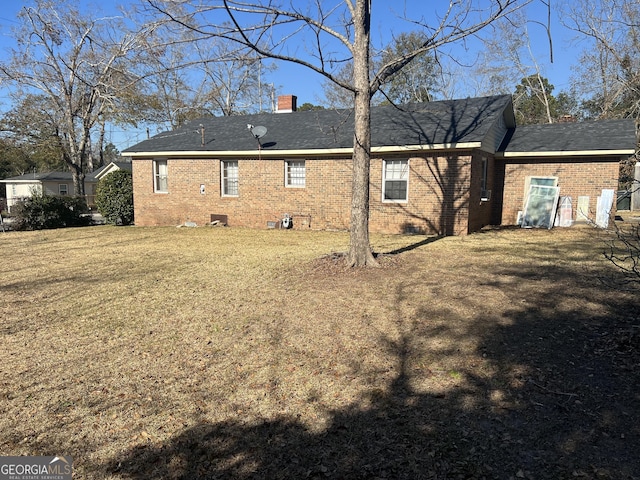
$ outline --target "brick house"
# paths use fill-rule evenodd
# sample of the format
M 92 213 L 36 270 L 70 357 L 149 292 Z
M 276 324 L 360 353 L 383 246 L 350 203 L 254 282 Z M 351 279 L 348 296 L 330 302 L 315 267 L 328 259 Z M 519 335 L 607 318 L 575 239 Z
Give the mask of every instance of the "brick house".
M 563 196 L 589 196 L 592 209 L 602 189 L 617 189 L 619 161 L 635 152 L 636 132 L 633 120 L 619 120 L 516 127 L 511 96 L 505 95 L 397 106 L 379 106 L 372 108 L 372 157 L 370 175 L 370 231 L 384 233 L 433 232 L 448 235 L 468 234 L 490 224 L 515 224 L 524 202 L 526 186 L 534 179 L 552 179 L 560 188 Z M 132 158 L 136 226 L 179 225 L 189 221 L 203 226 L 214 218 L 226 218 L 229 225 L 258 228 L 278 225 L 286 216 L 292 219 L 293 228 L 348 230 L 350 215 L 353 121 L 352 110 L 296 111 L 296 96 L 279 97 L 277 113 L 199 119 L 168 133 L 161 133 L 122 152 Z

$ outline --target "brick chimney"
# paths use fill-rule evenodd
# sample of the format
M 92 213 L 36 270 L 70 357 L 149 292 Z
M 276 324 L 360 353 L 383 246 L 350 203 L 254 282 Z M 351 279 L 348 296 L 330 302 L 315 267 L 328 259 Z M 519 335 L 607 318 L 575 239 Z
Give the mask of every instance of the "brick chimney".
M 289 113 L 297 111 L 297 97 L 294 95 L 282 95 L 278 97 L 276 113 Z
M 577 119 L 572 115 L 568 114 L 566 114 L 562 116 L 558 119 L 559 124 L 560 123 L 569 123 L 576 122 Z

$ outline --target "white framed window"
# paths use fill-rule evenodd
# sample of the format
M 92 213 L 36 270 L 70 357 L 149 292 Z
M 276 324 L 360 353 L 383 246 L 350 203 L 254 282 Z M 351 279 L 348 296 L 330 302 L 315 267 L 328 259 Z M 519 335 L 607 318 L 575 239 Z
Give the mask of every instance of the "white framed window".
M 285 185 L 288 187 L 296 187 L 301 188 L 305 187 L 306 181 L 306 165 L 304 160 L 290 160 L 285 162 Z
M 557 186 L 558 181 L 558 177 L 550 176 L 530 176 L 526 178 L 525 183 L 526 183 L 525 187 L 528 187 L 532 185 L 547 186 Z M 530 188 L 526 188 L 527 192 Z
M 222 189 L 221 187 L 222 196 L 238 196 L 239 170 L 238 165 L 238 161 L 221 161 L 221 179 Z
M 383 191 L 382 202 L 404 202 L 408 201 L 409 160 L 383 160 Z
M 154 179 L 154 192 L 159 193 L 168 193 L 168 169 L 167 160 L 158 159 L 153 161 Z
M 58 187 L 58 191 L 59 195 L 63 196 L 64 195 L 68 195 L 68 188 L 67 184 L 59 184 Z
M 523 200 L 523 212 L 526 205 L 530 190 L 531 186 L 537 186 L 556 187 L 558 184 L 558 177 L 550 176 L 529 176 L 525 178 L 525 182 Z

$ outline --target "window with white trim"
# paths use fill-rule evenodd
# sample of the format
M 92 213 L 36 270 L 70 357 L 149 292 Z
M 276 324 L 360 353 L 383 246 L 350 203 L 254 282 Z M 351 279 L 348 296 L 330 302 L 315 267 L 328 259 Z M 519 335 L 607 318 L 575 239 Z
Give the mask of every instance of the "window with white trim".
M 239 174 L 238 161 L 221 161 L 221 177 L 222 189 L 221 187 L 222 196 L 238 196 L 238 190 Z
M 167 160 L 153 160 L 154 178 L 154 192 L 159 193 L 168 193 L 168 169 Z
M 67 195 L 68 195 L 68 185 L 66 184 L 59 184 L 58 187 L 59 192 L 58 192 L 60 196 Z
M 285 169 L 286 167 L 285 178 L 286 176 L 285 185 L 288 187 L 298 187 L 300 188 L 305 187 L 306 179 L 306 168 L 305 161 L 294 160 L 285 161 Z
M 383 160 L 383 202 L 404 202 L 408 201 L 408 190 L 409 168 L 409 164 L 408 160 Z
M 558 177 L 552 176 L 529 176 L 525 178 L 525 184 L 523 200 L 523 210 L 525 208 L 529 194 L 531 186 L 547 186 L 554 187 L 558 185 Z
M 525 186 L 537 185 L 544 186 L 557 186 L 558 181 L 558 177 L 554 177 L 550 176 L 551 177 L 537 176 L 531 176 L 526 178 L 525 182 Z M 530 189 L 526 188 L 527 192 Z

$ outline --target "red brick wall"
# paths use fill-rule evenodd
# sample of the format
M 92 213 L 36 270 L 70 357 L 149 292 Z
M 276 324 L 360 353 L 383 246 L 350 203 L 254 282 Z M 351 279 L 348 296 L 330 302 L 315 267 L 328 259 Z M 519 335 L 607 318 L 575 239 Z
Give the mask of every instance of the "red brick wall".
M 464 155 L 413 157 L 409 160 L 410 169 L 408 202 L 398 204 L 382 202 L 382 160 L 373 160 L 371 167 L 371 180 L 370 226 L 372 231 L 394 233 L 436 233 L 448 235 L 462 235 L 468 233 L 468 202 L 471 162 L 470 151 Z
M 595 217 L 597 197 L 601 194 L 602 189 L 618 189 L 619 159 L 597 158 L 553 159 L 536 158 L 538 159 L 500 159 L 496 161 L 498 172 L 497 178 L 504 176 L 504 186 L 501 195 L 501 212 L 497 212 L 496 222 L 506 225 L 516 225 L 518 211 L 523 209 L 525 182 L 526 176 L 557 176 L 561 196 L 571 196 L 573 205 L 573 217 L 575 221 L 578 196 L 589 196 L 589 205 L 591 214 Z
M 295 112 L 297 109 L 297 97 L 293 95 L 280 95 L 277 100 L 277 111 L 282 112 Z
M 286 212 L 293 216 L 294 228 L 331 229 L 345 230 L 349 228 L 351 189 L 351 159 L 323 159 L 306 160 L 306 188 L 285 188 L 285 160 L 264 160 L 239 159 L 239 197 L 222 197 L 220 193 L 220 161 L 215 159 L 168 159 L 168 193 L 154 193 L 152 159 L 133 159 L 135 221 L 138 226 L 177 225 L 190 221 L 202 225 L 210 221 L 211 214 L 227 214 L 229 225 L 266 229 L 268 221 L 279 221 Z M 409 202 L 393 203 L 382 202 L 382 159 L 375 159 L 371 161 L 370 230 L 379 233 L 430 232 L 449 234 L 468 234 L 467 218 L 469 214 L 469 182 L 471 178 L 472 155 L 468 152 L 464 155 L 410 159 Z M 200 194 L 200 184 L 205 186 L 205 195 Z
M 371 232 L 390 233 L 416 232 L 458 235 L 476 231 L 488 224 L 515 224 L 518 212 L 523 206 L 525 180 L 527 176 L 558 176 L 561 195 L 572 196 L 575 217 L 578 196 L 590 196 L 590 209 L 595 215 L 596 199 L 603 188 L 617 189 L 618 159 L 591 158 L 553 160 L 547 159 L 494 160 L 492 156 L 479 152 L 466 155 L 410 158 L 409 201 L 404 203 L 382 203 L 382 159 L 373 159 L 371 165 L 370 226 Z M 239 197 L 221 197 L 220 192 L 220 160 L 172 159 L 168 161 L 169 193 L 153 193 L 152 159 L 133 161 L 134 199 L 137 225 L 176 225 L 191 221 L 201 225 L 209 222 L 211 213 L 228 215 L 230 225 L 265 229 L 268 221 L 279 221 L 286 212 L 294 217 L 294 228 L 332 229 L 345 230 L 349 228 L 351 188 L 351 159 L 325 159 L 306 160 L 306 188 L 288 188 L 284 186 L 285 165 L 283 160 L 239 160 Z M 490 202 L 480 201 L 483 156 L 488 159 L 488 189 L 493 192 Z M 200 194 L 200 184 L 205 185 L 205 195 Z

